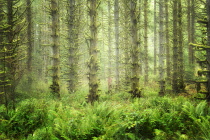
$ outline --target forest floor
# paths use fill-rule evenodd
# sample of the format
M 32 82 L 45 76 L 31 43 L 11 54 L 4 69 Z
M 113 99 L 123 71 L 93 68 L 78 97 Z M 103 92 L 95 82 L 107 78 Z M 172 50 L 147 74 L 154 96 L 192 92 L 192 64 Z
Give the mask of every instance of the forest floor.
M 139 99 L 131 99 L 129 93 L 123 92 L 108 94 L 102 91 L 100 94 L 100 99 L 92 105 L 86 103 L 86 99 L 88 88 L 82 87 L 81 90 L 73 94 L 63 94 L 60 100 L 53 98 L 45 88 L 33 89 L 30 94 L 26 93 L 20 95 L 15 110 L 9 110 L 8 114 L 4 105 L 0 106 L 0 139 L 12 139 L 35 140 L 154 140 L 210 140 L 210 108 L 205 101 L 197 100 L 193 98 L 195 93 L 193 85 L 188 85 L 187 89 L 189 93 L 184 93 L 178 96 L 172 96 L 170 93 L 163 97 L 158 97 L 158 85 L 154 83 L 143 89 L 143 97 Z M 63 88 L 61 92 L 66 93 L 65 88 Z

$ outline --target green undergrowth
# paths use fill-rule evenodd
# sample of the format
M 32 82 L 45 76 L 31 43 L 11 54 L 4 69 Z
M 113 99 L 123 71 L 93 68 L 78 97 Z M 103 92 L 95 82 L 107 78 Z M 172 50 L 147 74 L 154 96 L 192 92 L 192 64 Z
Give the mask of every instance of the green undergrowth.
M 12 139 L 35 140 L 170 140 L 210 140 L 210 109 L 205 101 L 193 101 L 187 98 L 179 96 L 173 98 L 169 96 L 161 97 L 156 96 L 152 93 L 153 96 L 149 97 L 146 91 L 141 99 L 130 99 L 129 93 L 107 94 L 101 94 L 99 102 L 97 102 L 93 105 L 88 104 L 84 101 L 87 94 L 85 91 L 79 91 L 81 92 L 69 95 L 62 95 L 62 99 L 58 100 L 46 96 L 42 99 L 38 98 L 30 98 L 19 102 L 15 110 L 10 110 L 7 114 L 4 106 L 0 106 L 0 139 Z

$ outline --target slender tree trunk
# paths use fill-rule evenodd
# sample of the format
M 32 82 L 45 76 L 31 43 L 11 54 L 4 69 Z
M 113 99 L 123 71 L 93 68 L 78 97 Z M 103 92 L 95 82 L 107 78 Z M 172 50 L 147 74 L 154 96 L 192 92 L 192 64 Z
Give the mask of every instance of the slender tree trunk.
M 89 67 L 89 91 L 88 100 L 92 105 L 94 101 L 98 100 L 98 88 L 99 84 L 98 77 L 98 68 L 99 70 L 98 62 L 98 58 L 97 35 L 97 0 L 90 0 L 89 3 L 90 10 L 89 14 L 90 18 L 90 31 L 91 33 L 89 53 L 90 58 Z
M 130 41 L 130 37 L 128 33 L 130 30 L 130 17 L 128 16 L 129 14 L 129 9 L 127 8 L 128 4 L 127 1 L 124 1 L 123 6 L 124 11 L 123 16 L 124 25 L 123 29 L 124 33 L 123 31 L 124 49 L 124 61 L 125 75 L 124 80 L 125 85 L 124 87 L 125 91 L 129 91 L 127 90 L 130 89 L 130 85 L 131 83 L 130 79 L 131 75 L 130 64 L 130 48 L 129 44 L 131 43 Z
M 108 55 L 109 60 L 108 65 L 108 93 L 110 93 L 112 89 L 112 78 L 111 74 L 112 76 L 112 71 L 111 66 L 112 68 L 112 60 L 111 62 L 112 58 L 112 46 L 111 31 L 111 25 L 112 27 L 111 19 L 112 15 L 111 17 L 111 4 L 110 0 L 108 0 L 108 48 L 109 46 Z
M 140 28 L 139 28 L 138 32 L 139 38 L 138 36 L 139 40 L 139 45 L 138 43 L 139 49 L 139 63 L 140 61 L 139 65 L 140 71 L 140 75 L 143 75 L 143 64 L 144 62 L 143 63 L 144 59 L 143 49 L 141 48 L 142 46 L 141 47 L 142 39 L 142 30 L 144 29 Z M 139 14 L 138 17 L 139 17 L 138 20 L 138 27 L 141 27 L 143 23 L 142 20 L 142 16 L 143 18 L 142 14 Z M 139 13 L 142 13 L 143 9 L 142 6 L 143 8 L 142 4 L 142 0 L 139 0 Z
M 52 73 L 53 71 L 52 80 L 52 85 L 50 87 L 52 91 L 55 96 L 60 97 L 60 57 L 59 50 L 60 46 L 59 41 L 59 11 L 58 0 L 51 0 L 51 8 L 52 22 L 52 26 L 51 24 L 52 30 L 52 37 L 53 43 L 52 47 L 53 51 L 53 64 Z
M 168 0 L 164 0 L 165 6 L 165 27 L 166 41 L 165 40 L 166 44 L 165 42 L 166 48 L 166 66 L 167 78 L 167 82 L 170 83 L 171 83 L 171 63 L 170 50 L 171 46 L 170 48 L 169 32 L 169 13 Z
M 31 4 L 31 0 L 26 0 L 27 8 L 27 19 L 26 17 L 28 25 L 27 28 L 27 37 L 28 53 L 27 51 L 28 55 L 27 65 L 28 73 L 28 78 L 29 90 L 30 90 L 32 82 L 32 57 L 33 48 L 32 35 L 32 26 L 33 28 L 32 21 L 32 13 Z
M 208 93 L 206 95 L 207 102 L 209 102 L 210 104 L 210 74 L 208 71 L 207 78 L 208 82 L 207 83 L 207 89 Z M 207 6 L 206 4 L 207 10 L 207 19 L 208 23 L 210 23 L 210 0 L 206 0 Z M 208 61 L 207 66 L 207 70 L 210 71 L 210 62 L 209 64 L 210 60 L 210 49 L 208 48 L 206 49 L 207 55 L 207 63 Z M 207 25 L 207 46 L 210 46 L 210 24 L 208 24 Z
M 159 25 L 159 80 L 160 88 L 159 95 L 162 96 L 165 94 L 165 78 L 164 80 L 165 76 L 164 63 L 165 50 L 164 41 L 164 27 L 163 29 L 164 25 L 163 20 L 164 20 L 163 7 L 164 9 L 163 3 L 164 5 L 163 0 L 160 0 L 159 3 L 159 16 L 160 20 Z
M 177 0 L 173 0 L 173 73 L 172 84 L 172 88 L 174 93 L 178 93 L 178 81 L 177 77 L 178 73 L 178 63 L 177 65 L 178 61 L 177 62 L 178 55 L 178 37 L 177 33 L 178 35 L 177 31 L 178 29 L 177 25 L 178 21 L 177 16 L 178 11 L 177 6 L 178 2 L 177 4 Z
M 191 31 L 192 33 L 191 28 L 191 1 L 193 0 L 187 0 L 187 23 L 188 37 L 188 54 L 189 52 L 188 57 L 189 64 L 192 64 L 192 56 L 193 56 L 192 52 L 193 52 L 191 44 L 190 46 L 191 40 Z
M 141 94 L 139 81 L 140 77 L 139 72 L 139 48 L 138 44 L 139 44 L 137 33 L 138 35 L 137 20 L 137 14 L 136 10 L 137 4 L 137 0 L 131 0 L 130 3 L 130 8 L 131 24 L 131 36 L 132 40 L 131 47 L 131 52 L 132 64 L 132 68 L 131 87 L 131 92 L 133 97 L 141 97 Z
M 183 59 L 183 35 L 182 31 L 183 33 L 182 25 L 183 27 L 182 22 L 182 9 L 181 0 L 178 0 L 178 70 L 177 68 L 178 72 L 178 76 L 177 74 L 178 80 L 178 86 L 179 92 L 184 91 L 185 86 L 184 85 L 184 66 L 183 62 L 184 64 Z
M 194 37 L 195 31 L 195 0 L 188 0 L 188 9 L 187 13 L 188 21 L 188 39 L 189 49 L 188 47 L 189 55 L 189 63 L 192 67 L 193 65 L 195 60 L 193 46 L 194 45 L 190 45 L 190 43 L 195 43 L 195 35 Z
M 69 35 L 68 42 L 69 40 L 69 68 L 70 66 L 69 73 L 69 77 L 68 82 L 69 84 L 68 89 L 70 93 L 74 93 L 76 90 L 76 86 L 78 83 L 78 72 L 77 74 L 78 68 L 78 59 L 79 61 L 78 54 L 78 50 L 79 46 L 78 42 L 79 32 L 79 17 L 76 17 L 76 16 L 78 9 L 77 9 L 78 7 L 75 0 L 69 0 L 69 17 L 68 21 Z
M 119 62 L 120 64 L 119 59 L 119 1 L 117 0 L 115 0 L 114 9 L 114 13 L 115 29 L 115 40 L 116 56 L 116 91 L 119 91 L 119 81 L 120 83 L 119 78 Z
M 6 64 L 5 66 L 6 60 L 6 56 L 5 41 L 4 43 L 5 38 L 5 34 L 6 28 L 2 26 L 0 26 L 0 79 L 1 77 L 0 84 L 0 105 L 2 104 L 6 105 L 5 106 L 8 114 L 8 100 L 6 90 L 5 92 L 6 86 Z M 4 18 L 5 20 L 5 15 L 3 9 L 4 5 L 3 1 L 0 1 L 0 25 L 4 25 L 5 23 Z
M 148 82 L 149 71 L 148 56 L 148 0 L 144 0 L 144 57 L 145 69 L 144 84 L 146 85 Z
M 158 74 L 157 73 L 157 15 L 156 17 L 157 13 L 157 9 L 156 11 L 157 7 L 157 2 L 158 1 L 154 0 L 154 75 Z

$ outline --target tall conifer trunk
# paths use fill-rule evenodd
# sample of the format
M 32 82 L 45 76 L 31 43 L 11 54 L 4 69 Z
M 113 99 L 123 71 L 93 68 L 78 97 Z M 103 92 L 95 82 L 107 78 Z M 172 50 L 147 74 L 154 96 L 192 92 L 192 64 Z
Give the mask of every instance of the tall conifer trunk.
M 210 74 L 208 71 L 207 78 L 207 91 L 208 93 L 206 95 L 207 103 L 208 101 L 210 105 Z M 207 19 L 208 23 L 210 23 L 210 0 L 206 0 L 207 6 L 206 4 L 207 10 Z M 208 48 L 206 49 L 207 55 L 207 63 L 208 61 L 207 66 L 207 70 L 210 71 L 210 62 L 209 64 L 210 60 L 210 49 Z M 210 46 L 210 24 L 208 24 L 207 25 L 207 46 Z
M 110 0 L 108 0 L 108 20 L 109 18 L 108 23 L 108 48 L 109 46 L 108 55 L 109 60 L 108 65 L 108 93 L 110 93 L 112 89 L 112 75 L 111 77 L 112 73 L 112 68 L 111 70 L 112 64 L 112 60 L 111 62 L 112 58 L 112 44 L 111 39 L 112 41 L 111 36 L 111 25 L 112 27 L 111 19 L 112 15 L 111 17 L 111 4 Z
M 166 34 L 165 38 L 166 38 L 165 44 L 166 48 L 166 69 L 167 77 L 167 81 L 170 85 L 171 81 L 171 57 L 170 53 L 171 49 L 170 48 L 172 47 L 170 47 L 169 28 L 169 7 L 168 0 L 164 0 L 165 6 L 165 34 Z
M 73 93 L 77 90 L 78 78 L 78 64 L 79 60 L 78 51 L 79 45 L 78 41 L 79 35 L 79 26 L 80 22 L 79 20 L 78 13 L 76 12 L 80 11 L 77 9 L 79 8 L 75 0 L 69 0 L 68 7 L 69 12 L 68 17 L 68 26 L 69 32 L 68 36 L 69 48 L 69 62 L 68 60 L 69 68 L 69 72 L 68 87 L 69 93 Z
M 97 38 L 97 4 L 97 0 L 89 0 L 89 5 L 90 9 L 89 13 L 90 21 L 90 31 L 91 33 L 90 40 L 89 57 L 90 55 L 89 68 L 89 91 L 88 100 L 92 105 L 94 101 L 98 100 L 98 88 L 99 84 L 98 77 L 98 68 L 99 70 L 98 61 L 98 55 Z
M 157 7 L 157 0 L 154 0 L 154 75 L 158 74 L 157 73 L 157 15 L 156 17 L 157 13 L 157 9 L 156 11 Z
M 120 81 L 119 76 L 119 62 L 120 64 L 119 59 L 119 1 L 117 0 L 115 0 L 114 7 L 114 14 L 115 30 L 115 41 L 116 57 L 116 72 L 115 70 L 116 76 L 116 91 L 119 91 L 119 81 L 120 83 L 119 79 Z
M 27 65 L 28 73 L 28 78 L 29 90 L 30 90 L 32 82 L 32 53 L 33 49 L 32 34 L 32 13 L 31 4 L 31 0 L 26 0 L 27 8 L 27 19 L 26 17 L 27 21 L 27 25 L 28 23 L 27 30 L 27 37 L 28 53 L 27 51 L 28 55 Z
M 182 22 L 182 7 L 181 0 L 178 0 L 178 70 L 177 68 L 178 72 L 178 76 L 177 74 L 178 80 L 178 91 L 180 92 L 184 91 L 184 66 L 183 62 L 184 64 L 183 59 L 183 35 L 182 31 L 183 33 Z
M 164 27 L 163 29 L 164 25 L 163 20 L 164 20 L 163 7 L 164 9 L 163 5 L 163 3 L 164 5 L 163 0 L 160 0 L 159 3 L 159 20 L 160 18 L 159 27 L 159 80 L 160 88 L 159 95 L 162 96 L 165 94 L 165 78 L 164 80 L 165 76 L 164 63 L 165 50 L 164 41 Z
M 144 0 L 144 57 L 145 69 L 144 84 L 146 85 L 148 83 L 149 71 L 148 56 L 148 0 Z
M 140 71 L 139 66 L 139 43 L 137 33 L 138 35 L 137 20 L 137 14 L 136 10 L 137 6 L 137 0 L 131 0 L 130 3 L 130 7 L 131 25 L 131 36 L 132 40 L 131 45 L 131 52 L 132 64 L 132 68 L 131 87 L 131 93 L 133 97 L 141 97 L 141 94 L 139 80 L 140 78 L 139 69 Z
M 53 58 L 52 77 L 52 85 L 50 87 L 52 91 L 55 96 L 60 97 L 60 57 L 59 50 L 60 46 L 59 41 L 59 28 L 60 30 L 59 23 L 59 9 L 58 0 L 51 0 L 51 9 L 52 23 L 51 28 L 52 26 L 52 38 L 53 44 L 52 43 L 53 54 Z
M 172 84 L 172 88 L 174 93 L 178 93 L 178 77 L 177 79 L 178 71 L 178 63 L 177 65 L 178 61 L 177 62 L 178 55 L 178 37 L 177 33 L 178 34 L 177 30 L 178 30 L 177 24 L 178 22 L 177 15 L 178 11 L 177 7 L 178 5 L 177 0 L 173 0 L 173 71 Z

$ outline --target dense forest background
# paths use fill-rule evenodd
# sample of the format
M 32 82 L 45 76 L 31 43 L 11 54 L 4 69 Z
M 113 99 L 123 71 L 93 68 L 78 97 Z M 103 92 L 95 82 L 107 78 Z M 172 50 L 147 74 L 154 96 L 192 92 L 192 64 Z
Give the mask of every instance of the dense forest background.
M 67 0 L 63 1 L 55 0 L 0 0 L 0 139 L 59 140 L 79 139 L 84 140 L 111 140 L 126 140 L 153 139 L 158 140 L 171 139 L 210 140 L 210 135 L 210 51 L 210 0 L 98 0 Z

